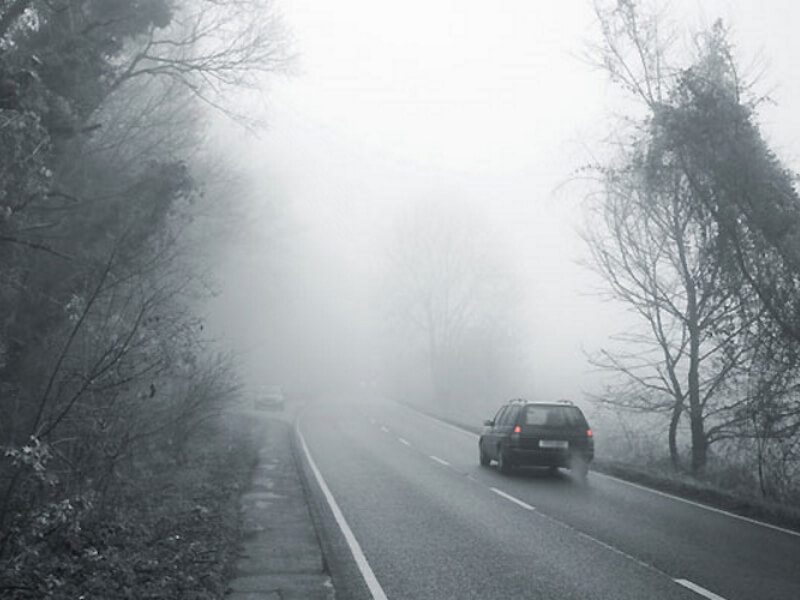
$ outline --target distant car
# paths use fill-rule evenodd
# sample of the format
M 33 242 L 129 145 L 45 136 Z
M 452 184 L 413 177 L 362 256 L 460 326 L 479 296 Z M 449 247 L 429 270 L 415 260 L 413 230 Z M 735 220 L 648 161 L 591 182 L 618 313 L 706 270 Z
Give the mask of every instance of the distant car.
M 594 459 L 594 437 L 583 412 L 570 401 L 546 402 L 532 402 L 516 399 L 503 405 L 493 419 L 484 422 L 484 429 L 479 439 L 479 461 L 482 466 L 489 466 L 492 460 L 496 461 L 499 472 L 508 473 L 515 466 L 527 466 L 546 467 L 555 472 L 561 467 L 570 468 L 581 480 L 587 477 L 589 464 Z
M 255 408 L 265 410 L 284 410 L 286 400 L 282 390 L 279 386 L 269 386 L 258 392 L 255 398 L 254 403 Z

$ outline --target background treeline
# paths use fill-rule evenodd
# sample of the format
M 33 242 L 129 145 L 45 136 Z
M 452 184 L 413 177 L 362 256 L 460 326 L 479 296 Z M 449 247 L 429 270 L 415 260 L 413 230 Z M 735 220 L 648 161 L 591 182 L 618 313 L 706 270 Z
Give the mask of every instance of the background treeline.
M 190 307 L 204 287 L 196 240 L 210 242 L 217 233 L 201 219 L 209 204 L 230 199 L 210 198 L 204 193 L 221 173 L 203 149 L 204 116 L 212 109 L 231 113 L 226 99 L 237 89 L 257 84 L 261 74 L 281 68 L 287 55 L 269 2 L 234 0 L 0 0 L 0 596 L 15 598 L 70 597 L 216 597 L 221 594 L 222 572 L 236 519 L 232 496 L 250 458 L 224 409 L 236 387 L 231 367 L 210 352 Z
M 597 9 L 603 36 L 593 56 L 631 100 L 616 132 L 612 159 L 589 168 L 599 184 L 589 199 L 585 236 L 592 253 L 592 266 L 607 281 L 609 297 L 628 306 L 635 324 L 604 351 L 592 356 L 594 365 L 610 373 L 616 383 L 596 398 L 606 406 L 618 410 L 626 427 L 616 446 L 620 453 L 658 459 L 667 448 L 671 467 L 777 501 L 795 505 L 800 497 L 800 222 L 800 205 L 795 174 L 785 167 L 770 148 L 758 126 L 757 114 L 764 101 L 739 69 L 727 29 L 719 22 L 692 37 L 688 54 L 680 45 L 682 38 L 655 12 L 638 11 L 633 2 L 621 1 Z M 660 443 L 653 444 L 652 431 L 659 431 Z

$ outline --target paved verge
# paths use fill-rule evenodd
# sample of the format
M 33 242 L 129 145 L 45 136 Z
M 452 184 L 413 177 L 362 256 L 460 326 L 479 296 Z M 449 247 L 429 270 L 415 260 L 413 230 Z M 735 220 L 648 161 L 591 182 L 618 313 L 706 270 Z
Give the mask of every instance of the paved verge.
M 243 527 L 243 541 L 227 600 L 334 600 L 335 594 L 309 510 L 308 503 L 292 449 L 293 425 L 281 419 L 265 419 L 263 444 L 250 488 L 242 497 Z

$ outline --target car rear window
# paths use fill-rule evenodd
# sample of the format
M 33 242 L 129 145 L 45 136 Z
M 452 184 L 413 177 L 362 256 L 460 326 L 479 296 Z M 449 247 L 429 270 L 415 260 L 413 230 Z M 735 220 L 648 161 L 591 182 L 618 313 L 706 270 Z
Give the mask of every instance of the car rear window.
M 530 405 L 526 407 L 525 424 L 528 425 L 550 427 L 581 426 L 584 422 L 581 412 L 577 407 L 571 406 L 538 406 Z

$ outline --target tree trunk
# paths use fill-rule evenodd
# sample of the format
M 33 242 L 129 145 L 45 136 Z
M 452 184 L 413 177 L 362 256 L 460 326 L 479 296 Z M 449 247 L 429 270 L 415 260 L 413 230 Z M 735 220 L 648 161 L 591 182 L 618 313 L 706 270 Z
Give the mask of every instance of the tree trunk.
M 692 422 L 692 474 L 700 474 L 705 468 L 707 460 L 707 452 L 708 444 L 705 435 L 702 420 Z
M 691 437 L 692 446 L 691 469 L 692 473 L 696 475 L 702 472 L 706 465 L 707 449 L 707 441 L 704 429 L 704 421 L 700 396 L 699 372 L 700 352 L 700 332 L 695 320 L 691 320 L 689 328 L 690 332 L 690 346 L 689 391 L 689 406 Z
M 671 464 L 674 471 L 679 471 L 681 467 L 680 462 L 680 457 L 677 445 L 677 431 L 683 409 L 682 399 L 676 401 L 672 411 L 671 419 L 669 424 L 668 437 L 670 457 Z
M 699 474 L 705 468 L 707 452 L 707 440 L 704 429 L 704 419 L 700 385 L 701 339 L 701 332 L 697 293 L 697 288 L 694 277 L 687 260 L 685 243 L 681 234 L 681 228 L 676 226 L 676 230 L 679 234 L 679 251 L 686 292 L 686 325 L 689 336 L 688 394 L 691 437 L 691 470 L 694 475 Z
M 689 404 L 689 409 L 692 451 L 691 456 L 691 470 L 694 475 L 699 474 L 705 469 L 708 443 L 704 429 L 704 419 L 700 395 L 699 371 L 700 355 L 700 332 L 695 320 L 691 320 L 689 325 L 690 335 L 690 362 L 688 378 Z

